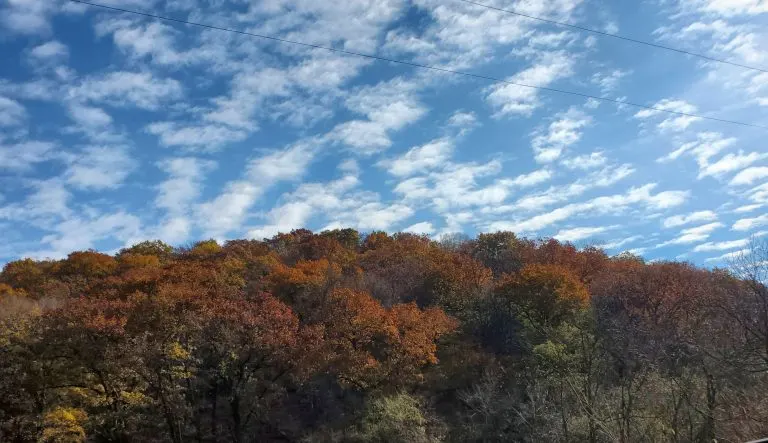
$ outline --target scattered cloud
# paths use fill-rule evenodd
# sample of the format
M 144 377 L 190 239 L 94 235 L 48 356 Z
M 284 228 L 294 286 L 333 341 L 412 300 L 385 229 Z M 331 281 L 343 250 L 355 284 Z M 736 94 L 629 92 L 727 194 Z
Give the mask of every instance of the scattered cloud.
M 740 152 L 736 154 L 733 153 L 727 154 L 718 161 L 704 165 L 700 168 L 699 178 L 710 176 L 720 176 L 743 168 L 750 165 L 755 162 L 768 156 L 768 154 L 759 154 L 754 152 L 747 154 Z M 768 168 L 763 168 L 767 171 L 768 171 Z M 756 168 L 750 168 L 754 170 Z
M 605 165 L 608 160 L 600 150 L 589 154 L 586 154 L 564 159 L 560 163 L 568 169 L 577 170 L 587 170 L 596 168 Z
M 224 126 L 218 125 L 186 126 L 181 124 L 169 122 L 156 122 L 147 126 L 147 132 L 160 137 L 160 143 L 165 146 L 179 146 L 191 148 L 198 148 L 202 150 L 215 150 L 228 143 L 243 141 L 248 137 L 248 133 L 241 130 L 234 130 Z
M 56 145 L 50 142 L 34 141 L 28 141 L 19 143 L 6 145 L 0 144 L 0 170 L 28 170 L 34 165 L 51 159 L 56 156 L 55 149 Z
M 662 224 L 665 228 L 671 228 L 693 223 L 712 221 L 717 220 L 718 218 L 717 214 L 710 210 L 694 212 L 686 215 L 677 215 L 666 218 Z
M 31 62 L 38 62 L 57 61 L 65 59 L 69 56 L 69 50 L 67 46 L 56 40 L 52 40 L 35 47 L 30 51 L 29 55 Z
M 527 174 L 520 175 L 513 179 L 503 182 L 512 186 L 521 187 L 521 188 L 534 186 L 540 184 L 549 180 L 553 177 L 553 173 L 548 169 L 539 169 Z
M 687 115 L 671 115 L 667 112 L 661 111 L 668 111 L 676 113 L 689 114 L 696 114 L 698 111 L 697 107 L 683 100 L 664 99 L 652 105 L 655 109 L 644 109 L 638 112 L 634 115 L 636 119 L 646 120 L 661 116 L 661 122 L 657 124 L 657 128 L 662 131 L 677 132 L 685 130 L 692 124 L 700 120 L 700 118 Z
M 540 163 L 548 163 L 558 159 L 567 148 L 577 143 L 581 138 L 583 128 L 590 124 L 592 119 L 582 111 L 575 108 L 571 108 L 566 112 L 557 116 L 555 120 L 550 124 L 546 132 L 533 134 L 532 145 L 535 155 L 535 160 Z
M 578 228 L 562 229 L 552 237 L 560 241 L 569 242 L 573 242 L 589 238 L 604 232 L 610 228 L 604 227 L 580 227 Z
M 687 244 L 699 242 L 708 239 L 712 232 L 725 226 L 719 222 L 715 222 L 707 224 L 681 230 L 678 237 L 664 242 L 658 245 L 657 248 L 673 245 Z
M 561 79 L 568 77 L 572 74 L 574 67 L 574 60 L 565 53 L 557 52 L 544 53 L 534 65 L 506 79 L 507 81 L 515 84 L 502 84 L 490 87 L 486 99 L 491 106 L 496 110 L 496 117 L 513 116 L 517 115 L 528 116 L 536 109 L 542 105 L 537 87 L 546 87 Z
M 398 130 L 420 119 L 428 111 L 412 95 L 415 87 L 413 83 L 402 81 L 392 81 L 378 84 L 374 86 L 361 89 L 347 99 L 346 106 L 352 111 L 366 116 L 367 120 L 352 120 L 339 124 L 332 132 L 332 137 L 350 147 L 353 151 L 364 155 L 368 155 L 388 148 L 392 143 L 389 137 L 390 132 Z
M 6 127 L 17 126 L 26 120 L 27 116 L 26 110 L 21 104 L 16 101 L 6 97 L 0 96 L 0 127 L 4 126 Z
M 768 177 L 768 167 L 762 166 L 764 167 L 752 167 L 744 169 L 734 176 L 730 182 L 731 185 L 752 185 L 756 181 Z
M 482 84 L 468 78 L 393 65 L 338 53 L 253 40 L 211 30 L 190 30 L 128 15 L 102 14 L 83 6 L 39 0 L 0 1 L 0 47 L 11 62 L 0 77 L 0 214 L 11 234 L 40 249 L 13 253 L 58 257 L 72 249 L 92 247 L 112 251 L 121 243 L 155 237 L 176 244 L 200 237 L 265 236 L 299 227 L 352 227 L 364 230 L 405 230 L 433 235 L 506 229 L 576 241 L 614 233 L 620 222 L 624 236 L 605 244 L 609 250 L 638 245 L 634 252 L 645 253 L 661 226 L 683 230 L 668 242 L 670 256 L 739 248 L 744 233 L 768 224 L 761 210 L 768 202 L 764 155 L 753 137 L 722 124 L 700 132 L 697 118 L 651 110 L 630 113 L 629 106 L 610 106 L 527 87 L 558 88 L 647 103 L 665 110 L 752 121 L 764 116 L 768 76 L 682 58 L 666 59 L 663 66 L 607 57 L 602 40 L 464 3 L 437 0 L 340 2 L 273 1 L 252 2 L 235 11 L 225 2 L 200 2 L 194 12 L 181 2 L 103 0 L 108 4 L 174 15 L 194 13 L 211 22 L 255 32 L 502 78 L 513 83 Z M 767 33 L 751 21 L 766 10 L 760 0 L 680 0 L 655 22 L 658 38 L 686 48 L 704 46 L 735 61 L 757 65 L 768 62 Z M 615 32 L 624 7 L 613 5 L 607 16 L 581 0 L 560 0 L 549 2 L 516 1 L 514 10 Z M 672 72 L 676 78 L 661 88 L 651 81 Z M 731 225 L 731 230 L 711 228 L 719 223 Z
M 113 189 L 121 186 L 126 178 L 132 173 L 138 164 L 130 157 L 128 148 L 121 146 L 90 146 L 85 148 L 70 161 L 65 175 L 67 183 L 78 189 L 87 190 L 94 190 Z
M 751 212 L 760 208 L 764 206 L 763 204 L 752 204 L 748 205 L 744 205 L 739 207 L 734 210 L 735 213 L 744 213 Z
M 285 149 L 276 151 L 253 159 L 248 163 L 244 177 L 239 180 L 229 182 L 223 192 L 213 199 L 198 205 L 196 212 L 199 221 L 205 232 L 214 237 L 221 237 L 236 229 L 241 228 L 250 216 L 249 212 L 258 199 L 268 188 L 281 181 L 297 180 L 305 173 L 307 168 L 314 158 L 316 148 L 311 144 L 298 143 Z
M 693 252 L 718 251 L 740 248 L 742 248 L 748 245 L 749 241 L 748 239 L 741 239 L 737 240 L 718 242 L 709 242 L 698 245 L 694 247 Z
M 600 87 L 602 94 L 606 94 L 614 92 L 619 85 L 622 79 L 631 74 L 631 71 L 616 69 L 606 72 L 599 72 L 592 75 L 591 82 Z
M 756 217 L 739 219 L 733 224 L 731 229 L 737 231 L 747 231 L 761 226 L 768 225 L 768 214 L 764 214 Z
M 201 185 L 208 173 L 215 168 L 216 163 L 210 160 L 205 160 L 193 157 L 176 157 L 160 161 L 157 166 L 168 174 L 168 178 L 157 186 L 158 194 L 155 200 L 155 206 L 168 210 L 171 214 L 182 214 L 187 212 L 189 205 L 199 197 L 201 192 Z
M 639 240 L 643 238 L 643 237 L 639 235 L 635 235 L 626 238 L 612 241 L 601 245 L 602 248 L 608 250 L 614 249 L 618 249 L 625 245 L 630 244 Z
M 748 255 L 750 251 L 747 249 L 743 249 L 738 251 L 730 252 L 726 253 L 719 256 L 708 258 L 704 261 L 709 263 L 716 262 L 728 262 L 739 258 Z
M 414 224 L 403 229 L 403 232 L 408 232 L 418 234 L 425 234 L 430 235 L 434 233 L 435 229 L 432 224 L 433 223 L 427 222 L 420 222 L 415 224 Z
M 557 223 L 588 213 L 592 215 L 619 215 L 632 206 L 639 205 L 651 210 L 659 210 L 671 208 L 683 204 L 687 199 L 690 193 L 686 191 L 665 191 L 654 194 L 650 192 L 657 186 L 653 184 L 647 184 L 643 186 L 633 188 L 625 193 L 599 197 L 579 203 L 573 203 L 529 218 L 516 221 L 500 221 L 488 223 L 487 228 L 491 230 L 511 230 L 516 232 L 533 233 Z
M 406 177 L 418 173 L 424 173 L 431 169 L 445 165 L 450 157 L 454 147 L 451 139 L 439 139 L 411 149 L 401 156 L 391 160 L 382 162 L 383 166 L 387 167 L 389 173 L 396 176 Z
M 180 99 L 183 95 L 183 87 L 179 81 L 169 78 L 159 78 L 147 72 L 134 72 L 120 71 L 87 78 L 68 92 L 71 99 L 119 107 L 133 107 L 148 110 L 158 110 L 161 105 Z
M 448 125 L 452 127 L 456 127 L 464 129 L 473 127 L 478 125 L 478 120 L 476 114 L 472 112 L 457 111 L 448 119 Z

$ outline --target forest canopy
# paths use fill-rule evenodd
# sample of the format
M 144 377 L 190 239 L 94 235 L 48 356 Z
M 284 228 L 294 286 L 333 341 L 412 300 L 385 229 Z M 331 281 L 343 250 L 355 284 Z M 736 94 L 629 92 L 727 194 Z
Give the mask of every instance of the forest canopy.
M 768 247 L 758 243 L 729 269 L 703 269 L 681 262 L 648 262 L 629 253 L 611 257 L 596 247 L 580 247 L 550 239 L 529 241 L 508 231 L 434 241 L 425 236 L 344 229 L 315 233 L 301 229 L 263 240 L 204 241 L 178 249 L 159 241 L 145 241 L 110 255 L 90 250 L 72 252 L 65 260 L 20 260 L 7 263 L 0 274 L 0 442 L 250 442 L 273 441 L 320 442 L 462 442 L 466 441 L 657 442 L 745 441 L 768 435 Z

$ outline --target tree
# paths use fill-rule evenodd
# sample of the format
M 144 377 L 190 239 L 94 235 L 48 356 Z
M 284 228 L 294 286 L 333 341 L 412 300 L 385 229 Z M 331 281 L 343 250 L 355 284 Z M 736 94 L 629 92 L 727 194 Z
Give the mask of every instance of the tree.
M 87 418 L 87 414 L 79 409 L 58 407 L 45 414 L 43 424 L 43 428 L 41 441 L 48 443 L 78 443 L 86 441 L 86 433 L 83 425 Z
M 469 243 L 468 248 L 471 255 L 482 263 L 492 271 L 494 276 L 500 276 L 506 273 L 512 273 L 518 271 L 523 265 L 522 248 L 524 243 L 517 238 L 514 233 L 506 231 L 502 232 L 480 234 L 477 239 Z
M 323 325 L 325 329 L 326 344 L 330 353 L 330 369 L 343 384 L 362 389 L 377 387 L 386 381 L 396 385 L 409 383 L 420 377 L 420 370 L 423 366 L 437 362 L 435 341 L 455 328 L 455 323 L 440 310 L 435 308 L 422 311 L 413 304 L 397 305 L 387 310 L 377 301 L 365 293 L 346 289 L 337 289 L 332 292 L 324 309 Z
M 46 279 L 45 271 L 38 263 L 28 258 L 7 263 L 0 274 L 0 282 L 18 291 L 22 291 L 36 297 L 42 296 L 42 288 Z
M 173 253 L 173 247 L 159 240 L 148 240 L 136 244 L 130 247 L 121 249 L 117 255 L 116 258 L 120 259 L 123 255 L 129 254 L 133 255 L 154 256 L 163 261 L 171 257 Z
M 354 439 L 365 442 L 422 443 L 435 442 L 440 441 L 435 437 L 429 435 L 429 422 L 422 410 L 421 405 L 417 399 L 404 393 L 374 399 L 370 402 L 360 424 L 360 430 Z
M 589 294 L 586 288 L 572 272 L 563 267 L 556 265 L 534 265 L 526 265 L 518 274 L 510 275 L 500 281 L 495 290 L 495 296 L 510 304 L 513 312 L 536 328 L 541 328 L 551 326 L 557 326 L 574 314 L 577 310 L 585 308 L 589 301 Z

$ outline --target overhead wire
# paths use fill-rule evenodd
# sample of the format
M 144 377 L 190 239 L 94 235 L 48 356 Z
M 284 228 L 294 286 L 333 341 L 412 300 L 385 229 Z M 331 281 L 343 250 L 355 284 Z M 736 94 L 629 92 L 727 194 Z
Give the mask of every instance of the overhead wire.
M 455 0 L 457 1 L 521 17 L 528 19 L 585 32 L 630 42 L 656 48 L 696 57 L 710 61 L 765 73 L 768 73 L 768 69 L 743 64 L 719 58 L 709 56 L 704 54 L 673 47 L 626 36 L 568 23 L 536 16 L 513 10 L 501 8 L 471 0 Z
M 678 111 L 616 99 L 556 88 L 531 85 L 490 76 L 455 70 L 429 65 L 401 60 L 370 54 L 287 39 L 279 37 L 201 23 L 139 11 L 96 3 L 85 0 L 67 0 L 74 3 L 82 4 L 116 12 L 122 12 L 154 19 L 249 36 L 289 44 L 371 59 L 440 72 L 485 80 L 495 83 L 503 84 L 586 98 L 670 114 L 748 127 L 760 128 L 768 130 L 768 126 Z

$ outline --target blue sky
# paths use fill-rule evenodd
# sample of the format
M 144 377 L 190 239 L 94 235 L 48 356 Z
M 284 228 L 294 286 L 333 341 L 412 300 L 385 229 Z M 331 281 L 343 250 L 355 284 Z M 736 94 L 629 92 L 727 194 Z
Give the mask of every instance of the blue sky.
M 23 256 L 57 258 L 79 249 L 113 250 L 144 239 L 157 238 L 179 246 L 200 239 L 262 238 L 301 227 L 317 230 L 339 227 L 426 233 L 436 238 L 445 233 L 511 230 L 529 237 L 552 237 L 581 244 L 603 244 L 611 254 L 629 250 L 651 259 L 681 259 L 716 266 L 746 247 L 749 237 L 768 233 L 768 131 L 521 88 L 217 31 L 180 25 L 53 0 L 0 0 L 0 230 L 0 263 Z M 571 90 L 673 110 L 768 125 L 768 74 L 553 26 L 453 0 L 358 0 L 326 2 L 310 0 L 100 0 L 103 4 L 496 77 L 538 86 Z M 486 0 L 495 6 L 629 36 L 768 69 L 768 2 L 761 0 L 655 0 L 634 2 Z

